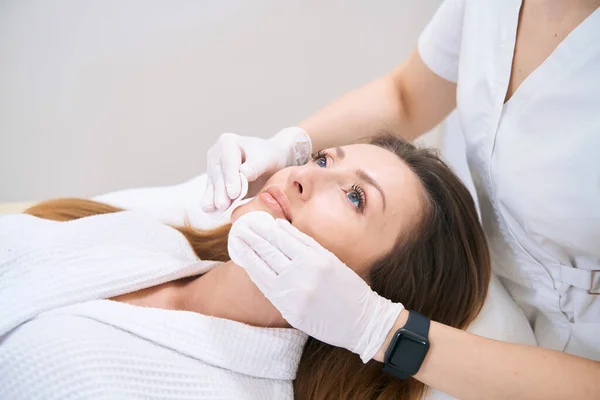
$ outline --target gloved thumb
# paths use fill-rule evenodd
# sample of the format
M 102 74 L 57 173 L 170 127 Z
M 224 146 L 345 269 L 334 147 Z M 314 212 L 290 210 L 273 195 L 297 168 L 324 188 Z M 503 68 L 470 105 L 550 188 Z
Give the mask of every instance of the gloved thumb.
M 223 150 L 221 154 L 221 166 L 225 188 L 230 199 L 235 199 L 240 195 L 241 187 L 241 183 L 239 173 L 240 166 L 243 155 L 243 151 L 236 136 L 229 135 L 225 135 L 220 139 L 223 145 Z
M 249 162 L 244 162 L 240 167 L 240 173 L 244 175 L 248 181 L 248 182 L 252 182 L 256 180 L 257 179 L 259 175 L 256 170 Z
M 257 159 L 248 160 L 241 165 L 239 170 L 246 178 L 250 182 L 254 181 L 267 172 L 267 170 L 270 166 L 270 162 L 266 156 L 264 159 L 257 160 Z

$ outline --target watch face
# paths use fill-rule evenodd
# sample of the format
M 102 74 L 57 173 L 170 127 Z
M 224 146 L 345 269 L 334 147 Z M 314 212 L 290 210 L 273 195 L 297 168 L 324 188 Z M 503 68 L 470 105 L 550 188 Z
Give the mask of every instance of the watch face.
M 409 375 L 413 375 L 417 373 L 429 347 L 428 341 L 415 333 L 408 331 L 402 331 L 397 333 L 398 337 L 394 351 L 390 356 L 388 362 L 391 366 Z

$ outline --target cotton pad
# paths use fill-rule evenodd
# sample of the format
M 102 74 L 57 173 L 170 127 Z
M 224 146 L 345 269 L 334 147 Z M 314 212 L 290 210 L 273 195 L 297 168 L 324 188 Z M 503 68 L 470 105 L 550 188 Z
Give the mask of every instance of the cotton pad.
M 218 217 L 219 222 L 223 224 L 231 222 L 231 216 L 234 210 L 238 207 L 249 202 L 253 198 L 244 199 L 248 192 L 248 188 L 249 184 L 247 179 L 244 175 L 240 173 L 241 189 L 240 194 L 232 203 L 226 210 L 221 213 L 215 213 Z

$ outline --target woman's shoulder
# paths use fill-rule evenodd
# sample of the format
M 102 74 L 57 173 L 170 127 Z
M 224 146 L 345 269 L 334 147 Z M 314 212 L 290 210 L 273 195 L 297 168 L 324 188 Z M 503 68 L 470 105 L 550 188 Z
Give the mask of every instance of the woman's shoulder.
M 0 215 L 0 235 L 22 230 L 32 227 L 39 227 L 52 225 L 56 223 L 56 221 L 43 220 L 34 216 L 26 214 L 22 214 L 12 214 Z
M 9 214 L 0 216 L 0 265 L 2 264 L 2 260 L 6 258 L 13 259 L 18 254 L 31 248 L 33 242 L 43 242 L 44 237 L 48 237 L 54 226 L 61 224 L 55 221 L 45 220 L 26 214 Z
M 26 245 L 29 249 L 33 246 L 39 248 L 69 248 L 74 251 L 83 248 L 91 249 L 97 247 L 111 248 L 120 247 L 131 250 L 135 248 L 150 250 L 154 252 L 161 251 L 176 252 L 194 257 L 193 252 L 184 236 L 175 229 L 142 212 L 128 211 L 106 214 L 101 214 L 65 222 L 52 221 L 24 214 L 7 215 L 0 217 L 0 241 L 4 247 L 10 245 L 18 248 Z
M 26 215 L 7 216 L 0 220 L 0 303 L 17 305 L 1 309 L 0 335 L 42 312 L 59 306 L 121 294 L 144 287 L 150 286 L 169 277 L 174 278 L 185 276 L 206 268 L 198 259 L 185 237 L 176 230 L 149 217 L 131 212 L 121 212 L 113 214 L 99 215 L 66 222 L 49 221 Z
M 100 214 L 68 221 L 57 221 L 46 219 L 23 213 L 0 215 L 0 233 L 4 233 L 10 231 L 20 231 L 28 228 L 45 229 L 51 230 L 55 229 L 72 230 L 78 230 L 110 226 L 120 227 L 127 226 L 148 227 L 159 228 L 168 226 L 143 212 L 131 211 L 121 211 L 113 213 Z

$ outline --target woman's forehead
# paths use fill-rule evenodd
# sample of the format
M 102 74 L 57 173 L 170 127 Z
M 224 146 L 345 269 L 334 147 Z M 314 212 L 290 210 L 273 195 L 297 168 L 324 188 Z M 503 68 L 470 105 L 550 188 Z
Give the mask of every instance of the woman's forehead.
M 404 161 L 394 153 L 386 149 L 374 145 L 366 144 L 354 144 L 332 149 L 335 156 L 340 160 L 340 165 L 353 171 L 360 170 L 365 172 L 379 183 L 383 187 L 389 187 L 389 190 L 395 190 L 400 186 L 416 182 L 417 177 Z

